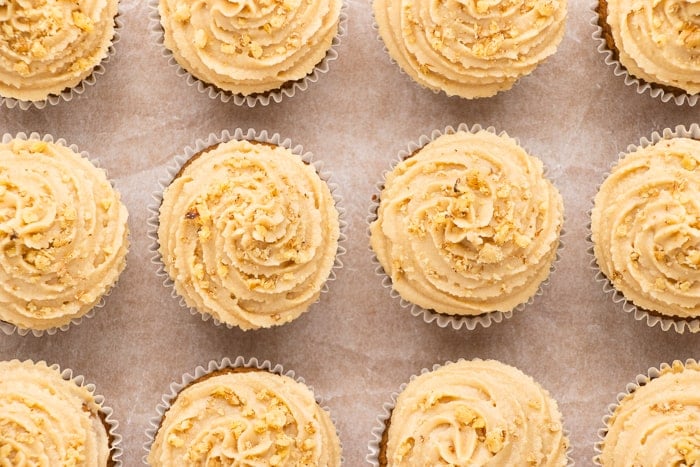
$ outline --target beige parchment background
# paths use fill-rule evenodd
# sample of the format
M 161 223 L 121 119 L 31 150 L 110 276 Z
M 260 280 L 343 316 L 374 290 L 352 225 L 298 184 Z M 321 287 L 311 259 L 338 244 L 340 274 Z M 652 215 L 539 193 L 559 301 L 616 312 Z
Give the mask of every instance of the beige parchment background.
M 460 358 L 496 358 L 533 376 L 559 401 L 577 465 L 590 465 L 596 434 L 606 407 L 636 374 L 670 360 L 700 357 L 700 336 L 682 335 L 650 327 L 620 310 L 593 280 L 585 239 L 590 201 L 604 173 L 621 150 L 656 130 L 699 121 L 700 107 L 681 107 L 638 94 L 612 73 L 595 50 L 588 1 L 570 0 L 567 32 L 557 54 L 510 91 L 489 99 L 469 101 L 430 92 L 414 84 L 389 60 L 372 27 L 371 6 L 366 0 L 348 0 L 348 32 L 328 73 L 305 92 L 268 107 L 245 108 L 213 100 L 191 88 L 169 67 L 149 34 L 148 9 L 144 1 L 122 0 L 123 33 L 106 73 L 78 99 L 41 110 L 0 109 L 0 132 L 36 131 L 62 137 L 98 158 L 116 184 L 129 210 L 132 246 L 121 282 L 95 317 L 54 336 L 0 336 L 0 358 L 42 359 L 68 367 L 95 383 L 120 422 L 126 467 L 140 465 L 147 422 L 170 382 L 208 360 L 240 356 L 271 360 L 297 372 L 326 400 L 337 422 L 344 448 L 345 466 L 364 466 L 371 429 L 382 405 L 401 384 L 424 367 Z M 381 286 L 371 264 L 365 220 L 373 189 L 399 150 L 423 134 L 462 122 L 504 129 L 543 160 L 565 200 L 567 234 L 560 264 L 543 296 L 510 320 L 474 331 L 442 329 L 410 316 Z M 275 329 L 247 332 L 212 325 L 182 309 L 158 279 L 148 251 L 147 208 L 169 161 L 198 138 L 238 127 L 277 132 L 310 151 L 332 171 L 347 209 L 347 254 L 337 280 L 311 311 L 293 323 Z

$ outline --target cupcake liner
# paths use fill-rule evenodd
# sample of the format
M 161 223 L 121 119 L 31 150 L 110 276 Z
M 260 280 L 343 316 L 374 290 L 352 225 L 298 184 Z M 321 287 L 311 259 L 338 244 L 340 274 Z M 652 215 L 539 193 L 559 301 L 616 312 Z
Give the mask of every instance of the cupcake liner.
M 186 387 L 198 379 L 213 372 L 230 368 L 253 368 L 288 377 L 308 387 L 314 395 L 315 400 L 319 407 L 329 413 L 329 408 L 323 404 L 327 402 L 315 393 L 313 387 L 309 386 L 302 377 L 296 375 L 293 370 L 284 370 L 281 364 L 273 364 L 268 360 L 260 361 L 254 357 L 248 360 L 239 355 L 234 361 L 227 357 L 220 361 L 210 360 L 206 367 L 200 365 L 191 373 L 185 373 L 179 382 L 175 381 L 170 384 L 168 392 L 161 397 L 161 401 L 156 407 L 157 414 L 149 420 L 149 426 L 145 432 L 147 440 L 142 447 L 146 452 L 142 458 L 143 464 L 148 465 L 147 458 L 160 426 L 162 419 L 179 393 Z M 331 417 L 339 439 L 340 435 L 335 418 Z M 341 456 L 341 465 L 343 460 Z
M 613 69 L 613 74 L 619 77 L 623 77 L 625 85 L 633 87 L 637 93 L 641 95 L 647 93 L 653 98 L 659 99 L 663 102 L 673 101 L 678 106 L 688 105 L 692 107 L 696 105 L 700 99 L 700 94 L 690 95 L 685 93 L 668 91 L 652 83 L 647 82 L 636 77 L 630 74 L 627 70 L 620 62 L 615 53 L 608 47 L 603 28 L 600 23 L 603 19 L 599 18 L 598 8 L 599 4 L 598 0 L 594 0 L 589 6 L 592 16 L 590 23 L 595 29 L 591 37 L 597 44 L 596 50 L 604 57 L 604 63 Z
M 310 83 L 316 83 L 321 76 L 329 71 L 331 62 L 338 59 L 337 49 L 342 39 L 347 33 L 347 2 L 343 2 L 339 16 L 338 31 L 332 42 L 331 46 L 324 57 L 309 74 L 298 80 L 284 84 L 282 87 L 265 92 L 247 95 L 237 94 L 221 89 L 213 84 L 207 83 L 192 75 L 179 64 L 170 50 L 164 44 L 164 31 L 160 22 L 160 16 L 158 8 L 159 0 L 148 0 L 149 16 L 149 30 L 156 45 L 160 48 L 162 56 L 166 58 L 170 67 L 174 68 L 177 75 L 185 80 L 188 86 L 196 88 L 199 93 L 208 95 L 210 99 L 218 99 L 224 103 L 232 102 L 236 105 L 252 108 L 258 105 L 267 106 L 272 102 L 279 103 L 285 98 L 291 98 L 298 92 L 306 91 Z
M 555 258 L 550 267 L 550 274 L 540 285 L 535 294 L 526 301 L 507 311 L 496 311 L 475 315 L 449 315 L 426 309 L 404 299 L 400 295 L 393 287 L 391 278 L 387 275 L 373 250 L 369 247 L 371 257 L 370 259 L 375 268 L 375 274 L 382 278 L 382 286 L 388 290 L 391 297 L 398 300 L 401 307 L 410 311 L 411 315 L 421 318 L 427 323 L 433 323 L 442 328 L 450 326 L 457 331 L 465 326 L 467 330 L 473 330 L 478 326 L 488 328 L 494 323 L 499 323 L 504 320 L 512 317 L 514 312 L 519 312 L 525 309 L 534 302 L 536 298 L 543 294 L 543 290 L 549 283 L 559 261 L 564 247 L 563 239 L 566 235 L 564 225 L 567 221 L 564 217 Z M 366 236 L 370 238 L 370 226 L 377 218 L 377 211 L 379 207 L 381 193 L 386 175 L 394 169 L 397 165 L 417 151 L 444 134 L 451 134 L 462 131 L 472 133 L 476 133 L 483 130 L 502 136 L 508 136 L 505 131 L 497 132 L 494 127 L 483 128 L 480 124 L 475 124 L 471 128 L 462 122 L 455 130 L 451 125 L 442 130 L 435 130 L 429 135 L 423 135 L 416 141 L 409 142 L 407 149 L 399 151 L 398 158 L 392 161 L 389 169 L 382 172 L 382 180 L 375 185 L 375 191 L 372 196 L 367 218 Z M 543 175 L 547 177 L 548 170 L 545 166 Z M 520 144 L 516 137 L 516 142 Z
M 401 384 L 398 389 L 390 394 L 390 401 L 382 404 L 381 412 L 377 416 L 370 433 L 371 437 L 368 447 L 369 451 L 365 459 L 372 467 L 380 467 L 379 458 L 381 447 L 382 438 L 387 427 L 387 422 L 390 418 L 397 401 L 398 397 L 405 389 L 410 382 L 420 375 L 434 371 L 444 366 L 455 362 L 449 360 L 442 364 L 434 364 L 432 368 L 423 368 L 419 374 L 413 374 L 408 381 Z M 569 444 L 566 454 L 568 467 L 573 467 L 575 463 L 572 457 L 573 447 Z M 563 433 L 570 440 L 570 431 L 564 428 Z
M 21 336 L 24 336 L 31 333 L 34 337 L 40 337 L 46 334 L 53 335 L 60 331 L 66 332 L 71 325 L 76 326 L 82 323 L 83 319 L 92 318 L 95 314 L 96 310 L 105 306 L 107 297 L 117 288 L 118 280 L 104 293 L 98 302 L 94 305 L 90 311 L 80 317 L 74 318 L 68 323 L 58 327 L 54 327 L 43 330 L 39 330 L 19 327 L 11 323 L 0 320 L 0 331 L 6 335 L 12 335 L 16 333 Z M 100 166 L 99 159 L 89 157 L 88 152 L 79 150 L 75 144 L 68 144 L 64 138 L 56 139 L 52 134 L 41 134 L 34 132 L 28 135 L 23 132 L 13 135 L 6 132 L 2 137 L 1 143 L 5 144 L 14 139 L 43 141 L 49 143 L 53 143 L 70 148 L 74 152 L 89 160 L 96 168 L 104 170 Z M 114 189 L 114 182 L 108 178 L 108 179 Z
M 339 215 L 339 233 L 337 253 L 329 275 L 321 289 L 321 294 L 329 291 L 329 282 L 336 281 L 337 273 L 343 266 L 341 258 L 347 251 L 344 244 L 347 240 L 346 230 L 348 225 L 345 219 L 346 211 L 342 205 L 343 200 L 339 193 L 339 186 L 333 182 L 331 173 L 323 170 L 324 165 L 322 161 L 315 161 L 313 154 L 304 151 L 302 145 L 294 145 L 289 138 L 283 139 L 278 133 L 270 134 L 265 130 L 258 132 L 253 129 L 244 130 L 238 127 L 232 134 L 226 129 L 219 135 L 212 133 L 205 139 L 198 139 L 193 146 L 186 147 L 183 154 L 175 156 L 171 164 L 166 167 L 166 175 L 158 180 L 159 190 L 153 193 L 152 197 L 155 203 L 148 206 L 149 215 L 148 222 L 148 237 L 151 241 L 149 248 L 151 255 L 151 263 L 157 266 L 157 276 L 161 278 L 165 287 L 170 289 L 172 297 L 178 299 L 180 306 L 188 310 L 194 316 L 200 316 L 203 321 L 211 320 L 217 326 L 223 325 L 230 329 L 238 326 L 227 323 L 223 323 L 208 313 L 188 307 L 184 299 L 175 290 L 174 283 L 166 270 L 159 252 L 158 232 L 159 222 L 159 213 L 164 191 L 191 157 L 205 149 L 216 144 L 225 142 L 235 139 L 262 142 L 276 145 L 288 149 L 293 153 L 301 157 L 302 161 L 314 167 L 316 172 L 329 188 Z
M 60 94 L 50 94 L 45 100 L 37 101 L 28 101 L 7 97 L 0 97 L 0 107 L 4 106 L 10 109 L 17 107 L 22 110 L 27 110 L 33 107 L 40 110 L 44 108 L 48 105 L 56 105 L 62 101 L 70 101 L 75 97 L 83 94 L 88 88 L 96 83 L 97 77 L 103 75 L 106 71 L 106 65 L 116 53 L 115 45 L 120 41 L 121 31 L 124 26 L 121 16 L 123 13 L 123 1 L 118 2 L 118 9 L 117 14 L 114 19 L 114 34 L 110 45 L 105 56 L 102 59 L 93 69 L 91 74 L 86 77 L 73 87 L 64 89 Z
M 633 302 L 626 299 L 622 292 L 618 291 L 600 269 L 595 256 L 592 235 L 591 215 L 594 204 L 595 195 L 591 202 L 591 207 L 588 211 L 588 219 L 586 241 L 588 245 L 587 252 L 590 257 L 589 268 L 595 273 L 594 278 L 597 283 L 601 284 L 603 292 L 610 297 L 613 302 L 622 304 L 621 308 L 624 312 L 632 314 L 637 321 L 645 321 L 648 327 L 660 326 L 662 330 L 669 331 L 672 327 L 678 334 L 683 334 L 686 330 L 692 333 L 700 333 L 700 317 L 694 318 L 687 318 L 666 316 L 637 307 Z M 677 137 L 682 137 L 700 140 L 700 125 L 694 123 L 688 128 L 682 125 L 678 125 L 673 129 L 667 128 L 659 132 L 654 132 L 649 139 L 642 137 L 638 145 L 630 144 L 625 151 L 619 153 L 617 160 L 611 164 L 610 169 L 604 173 L 601 181 L 596 188 L 596 194 L 610 174 L 610 170 L 627 154 L 656 143 L 662 140 Z

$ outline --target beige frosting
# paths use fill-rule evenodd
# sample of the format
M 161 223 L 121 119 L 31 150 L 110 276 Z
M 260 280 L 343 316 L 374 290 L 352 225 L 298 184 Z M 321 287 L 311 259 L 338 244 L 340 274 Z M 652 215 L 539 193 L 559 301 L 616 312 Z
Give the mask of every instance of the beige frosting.
M 647 310 L 682 317 L 694 317 L 700 315 L 700 204 L 700 141 L 684 138 L 665 139 L 629 154 L 617 163 L 595 197 L 592 215 L 592 237 L 596 259 L 601 270 L 618 290 L 636 305 Z
M 225 373 L 196 381 L 182 390 L 164 416 L 149 454 L 148 463 L 152 466 L 197 466 L 208 465 L 264 467 L 271 466 L 317 466 L 329 467 L 340 466 L 341 453 L 340 442 L 328 413 L 319 407 L 308 387 L 288 377 L 260 370 L 241 373 Z
M 700 384 L 700 367 L 694 362 L 685 367 L 680 361 L 675 361 L 673 365 L 662 370 L 660 376 L 637 388 L 620 402 L 608 423 L 600 457 L 601 464 L 608 467 L 641 466 L 694 466 L 700 464 L 700 395 L 698 391 Z
M 114 34 L 114 18 L 117 13 L 118 0 L 8 0 L 0 4 L 0 95 L 26 101 L 37 101 L 46 99 L 49 94 L 59 94 L 63 89 L 73 87 L 89 75 L 106 55 Z
M 181 66 L 198 79 L 224 90 L 243 95 L 268 91 L 279 88 L 285 83 L 303 78 L 324 58 L 338 30 L 341 0 L 202 0 L 194 3 L 189 0 L 160 0 L 159 9 L 164 35 L 164 43 Z
M 429 0 L 373 0 L 374 15 L 379 28 L 379 32 L 390 55 L 407 74 L 420 84 L 428 88 L 467 98 L 487 97 L 511 88 L 517 79 L 533 71 L 538 64 L 554 53 L 564 34 L 566 11 L 566 0 L 445 0 L 436 2 Z
M 657 83 L 682 89 L 691 95 L 700 92 L 700 5 L 694 0 L 607 0 L 608 17 L 607 22 L 610 27 L 615 46 L 619 53 L 619 60 L 631 74 L 648 82 Z
M 59 372 L 46 366 L 43 361 L 35 364 L 30 361 L 21 362 L 14 360 L 0 363 L 0 465 L 17 467 L 49 466 L 102 467 L 107 466 L 110 456 L 109 437 L 99 414 L 100 408 L 89 390 L 61 377 Z
M 91 162 L 63 145 L 34 140 L 14 140 L 0 145 L 0 318 L 19 327 L 40 330 L 64 325 L 88 312 L 115 283 L 124 267 L 128 244 L 127 210 L 107 179 L 104 171 L 93 166 Z
M 190 307 L 212 315 L 220 321 L 248 330 L 286 323 L 297 317 L 316 301 L 334 263 L 339 237 L 339 215 L 328 186 L 315 171 L 313 166 L 304 163 L 301 158 L 283 147 L 245 141 L 233 140 L 208 149 L 194 157 L 164 192 L 158 231 L 161 257 L 177 291 Z
M 556 189 L 543 175 L 542 163 L 525 152 L 513 139 L 486 131 L 475 133 L 458 132 L 439 137 L 399 164 L 387 175 L 375 221 L 371 225 L 371 247 L 401 297 L 424 308 L 447 314 L 474 315 L 494 311 L 508 311 L 531 298 L 548 275 L 556 254 L 563 217 L 562 198 Z
M 410 382 L 398 397 L 390 422 L 386 447 L 388 466 L 435 466 L 442 465 L 465 466 L 513 466 L 517 465 L 562 466 L 567 464 L 568 439 L 563 433 L 561 416 L 556 403 L 544 389 L 531 378 L 515 368 L 496 361 L 473 360 L 447 364 L 434 371 L 422 374 Z

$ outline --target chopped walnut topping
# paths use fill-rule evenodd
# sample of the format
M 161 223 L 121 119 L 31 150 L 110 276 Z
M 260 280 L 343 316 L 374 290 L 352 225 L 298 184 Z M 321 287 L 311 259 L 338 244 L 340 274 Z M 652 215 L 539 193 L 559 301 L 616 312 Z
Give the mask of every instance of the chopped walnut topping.
M 24 62 L 16 62 L 13 66 L 13 70 L 17 72 L 19 74 L 24 77 L 26 77 L 30 75 L 30 70 L 28 64 Z
M 90 17 L 79 11 L 72 11 L 72 18 L 75 25 L 82 30 L 86 32 L 92 32 L 94 29 L 94 22 Z
M 179 3 L 176 8 L 174 14 L 174 18 L 178 21 L 184 23 L 189 21 L 191 15 L 189 2 L 184 2 Z
M 399 464 L 406 456 L 406 455 L 410 453 L 413 448 L 415 444 L 415 440 L 413 437 L 409 437 L 402 442 L 398 447 L 394 455 L 394 460 Z
M 197 29 L 194 36 L 194 46 L 200 49 L 204 49 L 206 47 L 208 39 L 207 36 L 206 32 L 202 29 Z
M 500 452 L 504 448 L 505 435 L 505 431 L 501 428 L 495 428 L 486 434 L 486 441 L 485 441 L 487 449 L 493 454 Z

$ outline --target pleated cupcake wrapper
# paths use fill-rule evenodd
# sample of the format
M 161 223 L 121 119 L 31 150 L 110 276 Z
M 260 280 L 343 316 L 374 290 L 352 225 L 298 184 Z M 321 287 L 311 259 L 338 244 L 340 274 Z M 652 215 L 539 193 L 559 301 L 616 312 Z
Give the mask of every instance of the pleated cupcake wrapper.
M 641 374 L 637 375 L 634 381 L 626 385 L 624 392 L 619 392 L 616 398 L 616 403 L 609 404 L 607 407 L 607 413 L 603 416 L 602 421 L 603 427 L 597 430 L 598 440 L 594 445 L 594 450 L 595 454 L 592 460 L 594 465 L 599 466 L 603 465 L 600 458 L 602 452 L 604 440 L 608 432 L 610 420 L 624 398 L 633 393 L 639 388 L 646 385 L 654 379 L 658 378 L 663 372 L 667 370 L 672 366 L 666 363 L 662 363 L 658 368 L 653 367 L 649 368 L 646 374 Z M 684 368 L 692 366 L 697 367 L 699 363 L 694 359 L 687 359 L 684 363 Z
M 332 42 L 331 46 L 324 57 L 314 68 L 310 73 L 296 81 L 285 83 L 279 88 L 264 92 L 247 95 L 237 94 L 220 88 L 213 84 L 205 82 L 194 76 L 180 65 L 175 58 L 172 51 L 167 48 L 164 43 L 164 31 L 160 21 L 159 0 L 148 0 L 149 14 L 149 29 L 155 43 L 161 49 L 161 55 L 167 59 L 169 65 L 175 69 L 177 75 L 185 80 L 188 86 L 196 88 L 199 93 L 205 94 L 212 99 L 217 99 L 225 103 L 232 102 L 236 105 L 248 107 L 263 106 L 281 102 L 285 98 L 291 98 L 298 92 L 306 91 L 310 83 L 316 83 L 322 75 L 327 73 L 330 69 L 330 62 L 338 59 L 337 49 L 342 39 L 347 33 L 347 4 L 343 1 L 338 22 L 338 31 Z
M 631 301 L 626 298 L 623 293 L 617 290 L 599 267 L 595 256 L 592 235 L 591 215 L 595 199 L 591 199 L 591 208 L 588 212 L 588 232 L 586 239 L 588 245 L 587 252 L 590 258 L 589 267 L 594 272 L 595 281 L 601 284 L 604 293 L 608 295 L 614 303 L 621 303 L 622 310 L 633 315 L 635 320 L 644 322 L 650 327 L 659 326 L 665 331 L 672 329 L 682 335 L 686 330 L 692 333 L 700 332 L 700 318 L 688 318 L 665 316 L 638 307 Z M 625 152 L 620 153 L 617 160 L 611 164 L 611 170 L 623 158 L 628 154 L 637 150 L 657 143 L 662 140 L 678 137 L 690 138 L 700 140 L 700 126 L 694 123 L 688 128 L 682 125 L 678 125 L 673 129 L 667 128 L 660 132 L 653 132 L 650 139 L 643 137 L 638 145 L 630 144 Z M 610 175 L 610 171 L 604 173 L 602 181 L 597 185 L 596 195 L 603 183 Z
M 0 320 L 0 331 L 6 335 L 12 335 L 16 333 L 22 337 L 30 333 L 36 337 L 40 337 L 46 334 L 53 335 L 60 331 L 67 331 L 71 325 L 78 326 L 84 319 L 93 317 L 97 309 L 104 307 L 106 303 L 106 299 L 116 288 L 119 282 L 115 282 L 102 296 L 92 309 L 85 314 L 79 317 L 73 318 L 70 322 L 63 325 L 42 330 L 31 329 L 19 327 L 11 323 Z M 58 144 L 69 148 L 76 153 L 87 159 L 96 167 L 101 170 L 99 159 L 90 158 L 87 152 L 79 150 L 77 146 L 73 144 L 69 145 L 63 138 L 57 139 L 51 134 L 40 135 L 39 133 L 33 132 L 29 135 L 23 132 L 16 135 L 6 133 L 2 137 L 2 143 L 5 144 L 14 139 L 27 140 L 35 140 Z M 110 179 L 110 184 L 114 187 L 113 183 Z
M 595 0 L 591 4 L 589 8 L 592 13 L 592 17 L 590 23 L 595 28 L 592 37 L 597 45 L 597 50 L 604 58 L 604 63 L 613 69 L 613 74 L 624 79 L 625 84 L 634 88 L 639 95 L 648 94 L 653 98 L 659 99 L 663 102 L 673 101 L 678 106 L 688 105 L 692 107 L 696 105 L 700 99 L 700 94 L 692 95 L 684 93 L 675 93 L 665 90 L 657 85 L 642 80 L 630 74 L 627 70 L 615 56 L 614 52 L 609 48 L 605 38 L 603 28 L 598 22 L 606 20 L 603 18 L 599 18 L 598 10 L 599 0 Z
M 550 274 L 540 285 L 534 295 L 527 300 L 508 311 L 496 311 L 484 313 L 477 315 L 450 315 L 423 308 L 401 297 L 399 293 L 393 287 L 391 277 L 387 275 L 375 253 L 370 246 L 371 261 L 375 268 L 375 274 L 382 278 L 382 286 L 390 291 L 390 296 L 394 299 L 398 299 L 401 307 L 409 310 L 413 316 L 421 318 L 427 323 L 433 323 L 442 328 L 450 326 L 456 330 L 466 327 L 470 331 L 480 326 L 487 329 L 494 323 L 499 323 L 508 318 L 512 317 L 514 312 L 521 312 L 534 302 L 536 298 L 543 294 L 543 288 L 548 285 L 553 274 L 556 270 L 556 265 L 560 260 L 561 252 L 564 248 L 565 230 L 563 224 L 560 233 L 556 256 L 550 267 Z M 386 176 L 391 171 L 400 163 L 414 153 L 439 137 L 446 134 L 451 134 L 462 131 L 474 134 L 484 130 L 500 136 L 508 136 L 506 132 L 497 132 L 494 127 L 483 128 L 479 123 L 470 127 L 463 123 L 455 129 L 450 125 L 443 130 L 434 130 L 429 136 L 423 135 L 417 141 L 409 143 L 408 148 L 400 151 L 397 158 L 391 164 L 389 170 L 382 172 L 382 181 L 376 184 L 375 189 L 369 209 L 369 214 L 366 219 L 367 223 L 367 237 L 370 237 L 370 226 L 376 219 Z M 544 175 L 547 178 L 547 170 L 545 166 Z
M 233 361 L 227 356 L 220 361 L 210 360 L 206 367 L 200 365 L 191 373 L 185 373 L 180 382 L 172 382 L 169 387 L 169 391 L 161 397 L 161 401 L 156 407 L 156 415 L 149 420 L 149 426 L 145 432 L 147 440 L 143 447 L 146 452 L 142 459 L 143 464 L 148 465 L 147 459 L 163 418 L 173 402 L 182 390 L 202 377 L 217 371 L 235 368 L 250 368 L 269 372 L 275 374 L 288 377 L 308 387 L 314 395 L 314 399 L 321 409 L 330 414 L 329 408 L 325 405 L 327 401 L 315 393 L 313 387 L 309 386 L 302 377 L 296 375 L 293 370 L 285 370 L 281 364 L 273 364 L 268 360 L 260 361 L 254 357 L 248 360 L 241 356 L 237 356 Z M 340 435 L 335 418 L 330 416 L 339 439 Z
M 0 97 L 0 107 L 4 106 L 10 109 L 17 107 L 22 110 L 27 110 L 33 107 L 37 109 L 42 109 L 49 105 L 56 105 L 62 101 L 70 101 L 75 97 L 83 94 L 87 89 L 95 84 L 98 76 L 103 75 L 106 71 L 106 65 L 116 53 L 115 44 L 119 43 L 121 31 L 124 25 L 123 21 L 120 17 L 123 13 L 123 1 L 119 1 L 117 14 L 114 19 L 114 34 L 110 45 L 104 58 L 95 66 L 90 74 L 73 87 L 65 89 L 58 94 L 50 94 L 46 99 L 38 101 L 29 101 L 8 97 Z
M 432 369 L 424 368 L 417 374 L 412 375 L 407 382 L 402 383 L 397 391 L 392 392 L 390 396 L 390 401 L 383 404 L 381 411 L 376 418 L 370 433 L 371 437 L 368 447 L 369 452 L 365 459 L 372 467 L 380 467 L 379 459 L 382 437 L 387 427 L 387 423 L 390 419 L 399 395 L 404 391 L 408 384 L 420 375 L 435 371 L 444 366 L 454 363 L 456 362 L 447 361 L 443 364 L 437 364 L 433 365 Z M 567 467 L 573 467 L 575 463 L 572 457 L 573 449 L 570 442 L 566 452 Z M 566 429 L 562 429 L 566 439 L 570 439 L 570 432 Z M 464 360 L 460 359 L 458 362 Z
M 321 288 L 321 293 L 326 293 L 329 289 L 329 282 L 335 281 L 338 272 L 343 266 L 341 258 L 347 251 L 344 244 L 347 240 L 346 230 L 348 226 L 344 216 L 346 212 L 342 205 L 343 200 L 339 193 L 339 186 L 332 181 L 332 173 L 323 170 L 323 162 L 314 160 L 314 156 L 309 152 L 304 152 L 302 145 L 293 145 L 289 138 L 283 139 L 278 133 L 270 134 L 265 130 L 258 132 L 253 129 L 244 130 L 237 127 L 232 134 L 226 129 L 219 135 L 211 133 L 205 140 L 200 139 L 196 141 L 194 147 L 186 147 L 183 154 L 175 156 L 173 163 L 166 168 L 167 175 L 158 179 L 159 190 L 151 195 L 156 204 L 148 206 L 149 215 L 148 224 L 148 236 L 152 243 L 148 248 L 152 255 L 151 262 L 157 266 L 157 274 L 163 281 L 163 285 L 171 290 L 171 297 L 178 299 L 181 307 L 188 309 L 193 316 L 200 316 L 203 321 L 211 320 L 217 326 L 223 325 L 230 329 L 238 326 L 222 322 L 208 313 L 199 311 L 188 306 L 183 298 L 175 290 L 174 283 L 166 270 L 159 252 L 158 232 L 159 222 L 159 213 L 164 191 L 173 180 L 187 161 L 194 155 L 216 144 L 227 142 L 231 140 L 244 140 L 262 142 L 277 145 L 288 149 L 293 153 L 301 157 L 302 161 L 314 167 L 316 172 L 329 188 L 339 215 L 339 235 L 337 253 L 329 276 Z

